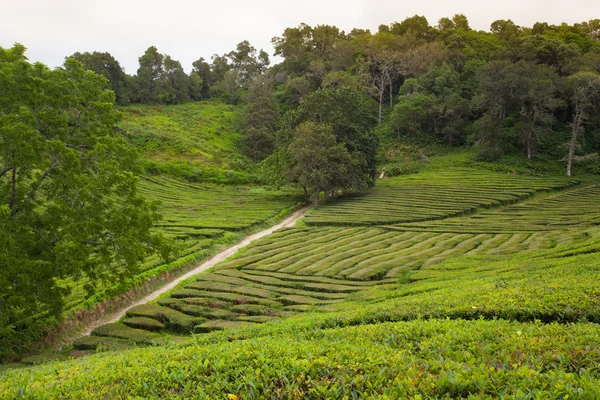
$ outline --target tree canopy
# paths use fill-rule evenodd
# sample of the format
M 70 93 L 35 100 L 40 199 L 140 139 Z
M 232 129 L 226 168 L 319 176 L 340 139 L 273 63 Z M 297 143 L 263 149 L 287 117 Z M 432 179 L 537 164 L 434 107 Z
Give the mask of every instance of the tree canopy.
M 32 64 L 24 57 L 24 46 L 16 45 L 11 49 L 0 49 L 0 160 L 0 286 L 0 325 L 1 349 L 8 349 L 30 339 L 19 334 L 23 326 L 36 325 L 35 315 L 58 315 L 68 289 L 64 282 L 72 278 L 83 279 L 90 294 L 99 283 L 123 279 L 135 271 L 146 256 L 161 249 L 165 257 L 169 249 L 160 235 L 149 230 L 160 217 L 155 205 L 145 201 L 136 190 L 137 176 L 141 171 L 136 152 L 121 138 L 115 135 L 114 126 L 119 116 L 114 106 L 115 92 L 105 89 L 107 82 L 104 77 L 85 69 L 79 61 L 69 58 L 62 67 L 51 70 L 41 63 Z

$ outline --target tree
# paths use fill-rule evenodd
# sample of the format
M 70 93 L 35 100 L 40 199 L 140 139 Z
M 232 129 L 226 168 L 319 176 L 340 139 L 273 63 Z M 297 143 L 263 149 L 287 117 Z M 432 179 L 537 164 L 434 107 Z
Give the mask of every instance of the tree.
M 422 16 L 415 15 L 415 16 L 407 18 L 400 23 L 393 23 L 390 28 L 390 32 L 396 35 L 412 35 L 422 41 L 429 41 L 435 39 L 436 35 L 435 29 L 430 26 L 426 18 Z
M 558 77 L 553 68 L 547 66 L 534 64 L 521 61 L 515 65 L 517 72 L 521 79 L 519 89 L 515 94 L 517 98 L 520 108 L 519 112 L 522 120 L 522 140 L 525 146 L 528 159 L 531 159 L 535 150 L 535 146 L 539 139 L 540 134 L 544 131 L 548 131 L 551 123 L 554 118 L 553 112 L 562 105 L 562 101 L 557 97 L 558 90 L 557 85 Z
M 399 97 L 399 100 L 394 109 L 390 117 L 390 121 L 393 128 L 397 130 L 398 137 L 400 137 L 400 132 L 404 131 L 412 135 L 414 135 L 420 132 L 422 126 L 428 118 L 430 103 L 430 98 L 424 94 L 418 93 L 411 93 Z
M 113 127 L 119 115 L 114 106 L 114 92 L 105 89 L 107 82 L 105 78 L 83 68 L 81 62 L 67 58 L 63 67 L 51 70 L 41 63 L 31 64 L 25 59 L 23 46 L 15 45 L 11 50 L 0 49 L 0 209 L 0 359 L 9 352 L 22 350 L 41 333 L 39 324 L 47 323 L 45 316 L 58 316 L 70 287 L 63 283 L 70 280 L 86 282 L 85 289 L 91 294 L 99 282 L 114 282 L 128 277 L 137 270 L 146 256 L 160 249 L 166 249 L 160 236 L 149 231 L 159 218 L 156 205 L 147 203 L 136 190 L 136 175 L 142 171 L 135 151 L 121 138 L 116 135 Z
M 389 88 L 390 106 L 392 105 L 392 86 L 394 78 L 398 75 L 400 68 L 400 58 L 399 53 L 382 47 L 381 44 L 374 41 L 367 47 L 367 55 L 368 59 L 367 63 L 370 74 L 370 81 L 375 89 L 377 100 L 379 105 L 378 116 L 378 124 L 381 125 L 383 116 L 383 103 L 385 94 Z
M 572 176 L 572 165 L 574 158 L 578 140 L 584 130 L 585 123 L 594 105 L 597 105 L 600 98 L 600 75 L 592 72 L 584 72 L 576 73 L 568 78 L 569 85 L 571 93 L 571 98 L 573 109 L 573 113 L 571 125 L 571 139 L 568 144 L 567 167 L 567 175 Z
M 423 74 L 433 66 L 441 65 L 444 62 L 449 60 L 450 55 L 446 47 L 442 42 L 434 41 L 411 49 L 404 54 L 400 59 L 401 60 L 400 64 L 401 66 L 400 70 L 405 77 L 414 77 Z
M 116 102 L 120 105 L 125 105 L 129 103 L 130 99 L 130 90 L 128 86 L 128 77 L 119 63 L 109 52 L 95 52 L 91 53 L 87 52 L 83 53 L 76 52 L 71 57 L 81 62 L 85 69 L 91 70 L 100 75 L 104 76 L 108 81 L 107 88 L 115 92 Z
M 195 100 L 202 100 L 210 97 L 210 91 L 211 87 L 214 83 L 214 78 L 209 64 L 202 57 L 192 63 L 193 68 L 190 74 L 190 97 Z
M 523 80 L 514 64 L 508 61 L 493 61 L 478 71 L 477 78 L 479 85 L 477 94 L 474 99 L 475 108 L 481 110 L 483 114 L 476 123 L 476 127 L 481 143 L 480 157 L 490 160 L 500 157 L 503 153 L 502 144 L 504 122 L 510 112 L 514 110 L 518 103 L 516 94 L 522 89 Z
M 165 85 L 165 93 L 162 102 L 175 104 L 189 101 L 190 80 L 186 73 L 184 72 L 180 62 L 171 58 L 168 54 L 164 59 L 163 65 Z
M 242 41 L 237 45 L 236 50 L 229 53 L 227 57 L 231 62 L 231 67 L 239 71 L 239 78 L 241 83 L 244 87 L 248 87 L 253 80 L 259 75 L 264 72 L 269 64 L 269 58 L 267 53 L 261 50 L 257 57 L 256 49 L 247 41 Z
M 353 183 L 350 186 L 357 190 L 364 190 L 374 185 L 377 171 L 376 157 L 378 146 L 378 138 L 372 133 L 375 123 L 376 105 L 373 100 L 360 91 L 347 87 L 340 88 L 327 88 L 314 91 L 303 98 L 292 119 L 292 130 L 303 122 L 311 121 L 317 124 L 330 125 L 337 142 L 344 145 L 354 160 L 364 160 L 356 163 L 350 179 Z
M 418 86 L 422 88 L 424 94 L 429 95 L 431 104 L 429 113 L 433 126 L 433 132 L 436 136 L 444 139 L 450 145 L 460 144 L 463 140 L 463 132 L 470 113 L 469 103 L 463 94 L 463 83 L 460 75 L 453 66 L 444 62 L 441 66 L 433 67 L 426 73 L 418 78 Z
M 285 84 L 285 88 L 287 96 L 293 104 L 298 104 L 301 99 L 311 91 L 311 84 L 309 80 L 304 77 L 293 77 L 286 80 Z
M 151 45 L 139 59 L 139 68 L 137 72 L 136 79 L 140 96 L 139 101 L 142 103 L 159 103 L 164 96 L 165 89 L 163 64 L 164 56 L 158 52 L 157 48 Z
M 190 79 L 184 71 L 179 61 L 173 60 L 170 56 L 159 53 L 156 47 L 150 46 L 146 51 L 139 59 L 140 66 L 138 70 L 136 79 L 140 96 L 139 101 L 143 103 L 177 104 L 189 100 Z
M 242 116 L 242 129 L 243 153 L 247 155 L 256 161 L 263 160 L 273 152 L 275 141 L 275 135 L 278 125 L 278 105 L 272 93 L 273 86 L 273 82 L 269 79 L 265 77 L 258 77 L 250 86 L 248 94 L 248 103 Z
M 320 192 L 324 191 L 326 196 L 351 186 L 349 177 L 356 168 L 355 164 L 357 160 L 353 160 L 350 154 L 342 143 L 337 143 L 331 125 L 318 124 L 309 121 L 301 124 L 295 129 L 294 136 L 289 148 L 291 162 L 289 166 L 289 179 L 305 190 L 305 201 L 310 196 L 316 204 L 319 200 Z
M 224 94 L 227 101 L 232 104 L 237 104 L 239 100 L 239 93 L 241 85 L 239 71 L 235 69 L 231 69 L 225 72 L 223 80 L 219 83 L 219 88 Z

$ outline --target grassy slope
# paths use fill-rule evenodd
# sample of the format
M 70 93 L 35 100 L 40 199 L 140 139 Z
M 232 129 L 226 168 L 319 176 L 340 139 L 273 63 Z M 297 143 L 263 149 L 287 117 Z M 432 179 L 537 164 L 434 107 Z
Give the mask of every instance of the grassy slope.
M 242 107 L 230 105 L 215 101 L 205 101 L 166 106 L 151 106 L 145 105 L 129 106 L 121 108 L 123 116 L 119 126 L 129 141 L 141 150 L 146 158 L 158 162 L 189 161 L 198 163 L 206 167 L 225 169 L 242 169 L 250 166 L 247 159 L 239 153 L 240 136 L 239 115 Z
M 190 281 L 178 289 L 186 296 L 161 299 L 168 309 L 217 313 L 196 318 L 234 322 L 229 316 L 273 315 L 273 306 L 283 316 L 295 315 L 285 310 L 310 311 L 283 320 L 194 336 L 192 342 L 106 354 L 5 373 L 0 382 L 0 397 L 10 398 L 20 393 L 26 396 L 87 397 L 223 397 L 230 393 L 247 398 L 258 398 L 268 393 L 284 398 L 308 397 L 313 398 L 350 396 L 394 398 L 445 397 L 570 398 L 598 398 L 600 394 L 600 346 L 599 284 L 600 222 L 594 208 L 600 197 L 594 188 L 568 188 L 571 183 L 561 178 L 534 179 L 482 173 L 484 184 L 471 187 L 494 188 L 493 176 L 506 185 L 497 194 L 487 192 L 490 201 L 503 202 L 498 196 L 511 186 L 517 200 L 528 187 L 558 190 L 536 194 L 522 206 L 504 204 L 492 212 L 480 201 L 467 217 L 443 212 L 440 220 L 407 222 L 376 226 L 378 213 L 362 213 L 363 225 L 349 228 L 326 226 L 351 213 L 343 202 L 329 204 L 306 220 L 310 223 L 323 226 L 288 229 L 263 240 L 197 281 Z M 116 324 L 98 332 L 122 339 L 112 339 L 114 348 L 127 347 L 132 338 L 147 343 L 169 336 Z M 448 177 L 428 173 L 399 179 L 400 186 L 410 180 L 447 194 Z M 172 320 L 193 328 L 200 322 L 188 314 L 165 315 L 163 310 L 160 330 Z M 146 327 L 157 322 L 156 305 L 128 317 Z M 418 201 L 423 212 L 441 208 L 436 194 Z M 387 205 L 385 193 L 377 191 L 358 202 Z M 574 230 L 565 226 L 564 201 L 572 202 Z M 449 203 L 451 210 L 471 202 L 476 196 L 471 192 Z M 397 198 L 396 185 L 388 181 L 389 194 Z M 419 215 L 414 207 L 405 214 Z M 507 230 L 506 214 L 513 223 Z M 286 293 L 288 287 L 302 295 Z M 585 196 L 573 195 L 583 189 Z

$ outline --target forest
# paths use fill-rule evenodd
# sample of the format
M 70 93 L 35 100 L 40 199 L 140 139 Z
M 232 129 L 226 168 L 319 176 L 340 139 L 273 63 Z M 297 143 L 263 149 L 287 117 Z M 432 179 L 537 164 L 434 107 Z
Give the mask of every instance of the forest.
M 433 23 L 418 15 L 377 28 L 377 32 L 357 28 L 347 32 L 329 25 L 289 27 L 272 39 L 273 55 L 242 40 L 231 52 L 195 60 L 189 70 L 153 45 L 140 56 L 137 74 L 128 75 L 111 53 L 85 49 L 65 57 L 64 65 L 54 68 L 27 60 L 25 43 L 0 49 L 0 363 L 15 363 L 0 369 L 0 398 L 36 396 L 48 390 L 57 398 L 74 391 L 74 397 L 209 397 L 227 390 L 231 399 L 259 398 L 265 393 L 278 393 L 278 398 L 398 395 L 409 393 L 414 397 L 523 396 L 530 380 L 537 382 L 529 396 L 588 396 L 600 393 L 597 358 L 598 321 L 597 253 L 600 240 L 597 184 L 600 166 L 600 18 L 574 24 L 519 26 L 509 20 L 495 20 L 488 31 L 473 30 L 464 14 Z M 151 302 L 129 309 L 121 321 L 99 325 L 88 335 L 76 336 L 94 320 L 142 297 L 247 236 L 272 226 L 301 209 L 305 212 L 296 225 L 275 232 Z M 111 370 L 110 374 L 84 375 L 87 368 L 68 357 L 100 352 L 90 371 Z M 55 365 L 83 374 L 82 381 L 53 382 Z M 502 350 L 494 354 L 492 332 L 501 332 Z M 19 369 L 42 362 L 26 379 Z M 203 386 L 189 378 L 190 371 L 204 376 Z M 146 383 L 144 376 L 154 375 L 154 359 L 162 372 Z M 448 362 L 437 356 L 439 346 L 448 349 Z M 456 334 L 466 349 L 451 349 Z M 555 353 L 551 348 L 553 335 L 562 339 Z M 136 378 L 135 384 L 125 384 L 127 372 Z M 340 357 L 325 350 L 339 346 Z M 278 362 L 274 352 L 288 355 Z M 288 345 L 297 340 L 302 351 Z M 51 359 L 67 364 L 44 364 Z
M 387 25 L 381 25 L 376 33 L 356 28 L 347 33 L 334 26 L 323 25 L 288 28 L 279 36 L 273 38 L 274 54 L 284 60 L 270 68 L 268 54 L 243 40 L 232 52 L 212 56 L 211 64 L 202 58 L 194 62 L 191 74 L 186 74 L 179 62 L 151 47 L 139 59 L 139 68 L 135 77 L 125 74 L 117 61 L 108 53 L 76 53 L 71 55 L 87 68 L 105 76 L 116 96 L 116 103 L 173 104 L 216 97 L 228 103 L 238 103 L 245 91 L 246 113 L 243 123 L 245 153 L 258 162 L 288 147 L 292 131 L 305 121 L 334 125 L 335 110 L 321 112 L 332 115 L 316 115 L 312 109 L 327 100 L 327 107 L 356 107 L 364 112 L 361 129 L 377 127 L 378 132 L 430 142 L 441 142 L 453 146 L 476 145 L 480 159 L 492 161 L 510 153 L 521 152 L 529 158 L 539 157 L 565 161 L 566 174 L 571 176 L 574 162 L 593 169 L 600 144 L 597 113 L 600 65 L 600 20 L 593 20 L 572 25 L 537 23 L 532 27 L 517 26 L 510 19 L 492 22 L 489 32 L 472 30 L 464 14 L 442 19 L 434 27 L 421 15 Z M 342 141 L 344 127 L 334 127 L 333 134 Z M 343 187 L 345 182 L 331 183 L 332 188 Z M 358 188 L 365 182 L 353 182 Z

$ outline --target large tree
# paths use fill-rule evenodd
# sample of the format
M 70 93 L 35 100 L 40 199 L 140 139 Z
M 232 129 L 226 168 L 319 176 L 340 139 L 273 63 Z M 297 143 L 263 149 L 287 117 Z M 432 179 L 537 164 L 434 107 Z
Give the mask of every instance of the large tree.
M 295 129 L 294 137 L 289 147 L 290 159 L 288 175 L 289 180 L 305 190 L 305 201 L 310 197 L 314 202 L 318 202 L 320 198 L 320 193 L 324 192 L 327 197 L 339 190 L 352 188 L 353 183 L 350 178 L 355 170 L 359 168 L 360 159 L 353 158 L 342 142 L 338 144 L 331 125 L 318 124 L 310 121 L 301 124 Z
M 327 131 L 334 135 L 336 145 L 343 145 L 351 158 L 352 168 L 345 169 L 344 175 L 338 175 L 335 182 L 328 190 L 328 195 L 343 190 L 352 190 L 363 191 L 373 186 L 376 178 L 376 157 L 378 146 L 378 138 L 371 132 L 376 122 L 376 105 L 373 100 L 360 91 L 347 87 L 341 88 L 327 88 L 318 90 L 309 94 L 302 99 L 297 110 L 289 113 L 285 116 L 279 138 L 279 145 L 285 149 L 289 146 L 299 132 L 297 128 L 304 123 L 311 122 L 319 126 L 328 126 Z M 309 130 L 323 131 L 311 125 Z M 282 158 L 289 161 L 289 156 Z
M 137 86 L 139 93 L 139 102 L 146 103 L 174 104 L 187 101 L 190 97 L 190 77 L 184 72 L 180 62 L 171 58 L 170 56 L 159 53 L 156 47 L 150 46 L 139 59 L 139 67 L 136 78 Z
M 48 321 L 40 316 L 58 315 L 69 287 L 65 282 L 74 280 L 86 283 L 85 288 L 91 293 L 100 282 L 114 282 L 129 276 L 138 269 L 143 259 L 163 243 L 160 237 L 150 232 L 153 223 L 159 219 L 156 206 L 145 201 L 136 190 L 136 176 L 140 171 L 135 151 L 121 138 L 115 135 L 114 125 L 119 116 L 114 106 L 114 92 L 105 89 L 106 79 L 82 67 L 81 62 L 68 58 L 63 67 L 51 70 L 41 63 L 31 64 L 25 59 L 23 46 L 15 45 L 11 50 L 0 49 L 0 204 L 0 359 L 8 352 L 18 350 L 36 337 L 24 331 L 37 323 Z
M 248 103 L 242 116 L 242 134 L 243 146 L 242 151 L 247 155 L 256 161 L 262 160 L 268 156 L 273 152 L 275 143 L 275 134 L 278 127 L 278 106 L 275 98 L 272 93 L 273 87 L 273 81 L 265 77 L 258 77 L 250 86 L 248 93 Z
M 109 52 L 98 52 L 94 51 L 93 53 L 86 52 L 82 53 L 76 52 L 70 57 L 76 59 L 82 63 L 85 69 L 91 70 L 100 75 L 102 75 L 108 80 L 107 87 L 115 92 L 116 102 L 121 105 L 125 105 L 129 103 L 130 99 L 130 89 L 128 86 L 128 77 L 119 63 Z
M 568 78 L 569 86 L 571 93 L 571 97 L 573 112 L 571 127 L 571 138 L 568 144 L 567 167 L 567 175 L 572 176 L 572 166 L 575 156 L 578 140 L 584 131 L 586 121 L 594 110 L 598 110 L 598 105 L 600 101 L 600 75 L 592 72 L 584 72 L 576 73 Z

